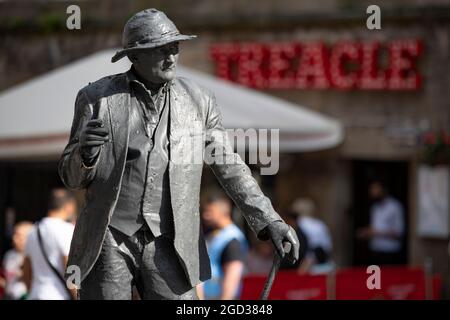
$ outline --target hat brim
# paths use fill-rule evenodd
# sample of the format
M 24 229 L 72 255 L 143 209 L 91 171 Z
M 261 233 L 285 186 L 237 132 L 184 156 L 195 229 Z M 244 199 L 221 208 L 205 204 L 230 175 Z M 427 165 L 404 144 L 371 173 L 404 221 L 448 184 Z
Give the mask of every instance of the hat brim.
M 111 62 L 113 63 L 121 59 L 125 56 L 130 52 L 138 50 L 149 49 L 155 48 L 158 47 L 165 45 L 169 43 L 180 41 L 184 41 L 193 39 L 197 37 L 196 35 L 186 35 L 181 34 L 156 42 L 149 42 L 144 44 L 138 45 L 134 47 L 123 49 L 119 51 L 111 58 Z

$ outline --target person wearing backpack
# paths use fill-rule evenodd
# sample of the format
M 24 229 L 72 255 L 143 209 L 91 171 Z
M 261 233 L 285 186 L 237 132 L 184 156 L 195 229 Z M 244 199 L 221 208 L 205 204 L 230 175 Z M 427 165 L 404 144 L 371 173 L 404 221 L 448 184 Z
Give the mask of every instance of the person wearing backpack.
M 25 248 L 25 257 L 23 269 L 24 281 L 28 288 L 29 293 L 28 300 L 69 300 L 75 298 L 75 292 L 70 291 L 67 287 L 63 276 L 67 261 L 74 229 L 73 223 L 67 222 L 75 215 L 76 209 L 76 201 L 73 195 L 68 191 L 64 189 L 56 189 L 51 191 L 49 199 L 49 207 L 47 216 L 35 224 L 27 240 Z

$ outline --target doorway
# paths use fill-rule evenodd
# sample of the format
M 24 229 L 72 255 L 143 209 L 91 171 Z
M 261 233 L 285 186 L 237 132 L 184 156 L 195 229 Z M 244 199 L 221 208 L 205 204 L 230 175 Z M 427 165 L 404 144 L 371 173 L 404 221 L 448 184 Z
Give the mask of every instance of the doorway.
M 20 221 L 27 220 L 34 222 L 45 216 L 47 212 L 48 195 L 51 189 L 56 188 L 63 187 L 57 171 L 58 162 L 54 161 L 0 161 L 0 256 L 11 247 L 11 236 L 13 223 Z M 8 218 L 5 213 L 12 208 L 13 216 Z
M 400 202 L 404 207 L 405 232 L 403 236 L 403 245 L 398 261 L 405 265 L 408 260 L 407 254 L 408 224 L 408 185 L 408 171 L 409 163 L 405 161 L 372 161 L 358 160 L 352 162 L 353 204 L 351 212 L 352 220 L 352 241 L 353 245 L 352 256 L 352 264 L 355 266 L 367 265 L 370 261 L 370 254 L 368 246 L 368 241 L 363 241 L 357 238 L 356 235 L 358 229 L 368 226 L 370 222 L 370 213 L 371 201 L 368 194 L 368 188 L 371 181 L 375 179 L 382 179 L 386 185 L 389 194 Z

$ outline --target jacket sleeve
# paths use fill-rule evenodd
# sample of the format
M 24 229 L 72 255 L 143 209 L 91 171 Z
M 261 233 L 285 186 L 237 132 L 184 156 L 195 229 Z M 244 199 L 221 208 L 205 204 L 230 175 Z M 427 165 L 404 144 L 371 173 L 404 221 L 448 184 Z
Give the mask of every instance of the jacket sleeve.
M 76 98 L 74 114 L 69 141 L 62 154 L 58 167 L 58 171 L 61 178 L 66 187 L 73 189 L 82 189 L 87 187 L 94 178 L 96 169 L 100 156 L 98 156 L 93 165 L 87 166 L 83 163 L 79 147 L 79 137 L 86 124 L 92 117 L 92 105 L 89 101 L 84 91 L 80 90 Z
M 222 186 L 233 201 L 243 214 L 250 227 L 260 239 L 266 239 L 266 235 L 262 232 L 266 226 L 275 221 L 282 221 L 281 217 L 276 213 L 269 199 L 264 195 L 255 179 L 254 179 L 248 166 L 244 163 L 239 154 L 235 153 L 230 143 L 226 132 L 221 123 L 222 117 L 217 105 L 214 95 L 210 94 L 206 119 L 205 160 L 209 165 Z

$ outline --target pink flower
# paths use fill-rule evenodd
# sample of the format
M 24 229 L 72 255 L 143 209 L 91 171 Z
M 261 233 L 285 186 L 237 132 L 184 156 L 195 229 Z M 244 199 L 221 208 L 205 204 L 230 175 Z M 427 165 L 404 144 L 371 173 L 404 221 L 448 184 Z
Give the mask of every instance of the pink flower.
M 441 137 L 442 141 L 444 145 L 450 145 L 450 134 L 447 132 L 443 131 Z
M 424 135 L 424 143 L 430 145 L 435 144 L 436 142 L 436 137 L 434 133 L 435 132 L 429 132 L 425 134 Z

